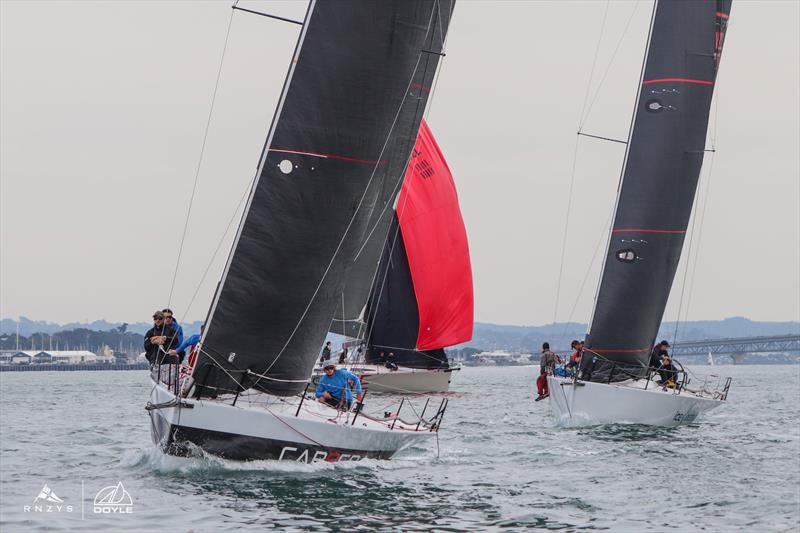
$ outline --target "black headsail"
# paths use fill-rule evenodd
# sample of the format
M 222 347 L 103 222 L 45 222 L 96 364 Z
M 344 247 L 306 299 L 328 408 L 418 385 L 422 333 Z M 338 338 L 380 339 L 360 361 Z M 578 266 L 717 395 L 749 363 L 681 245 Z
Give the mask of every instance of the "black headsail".
M 397 216 L 393 209 L 388 238 L 385 242 L 376 278 L 365 314 L 368 326 L 366 338 L 368 342 L 365 357 L 367 363 L 375 364 L 388 362 L 389 353 L 393 355 L 392 361 L 398 365 L 413 368 L 447 368 L 449 364 L 444 349 L 416 350 L 420 319 L 414 287 L 405 245 Z
M 646 59 L 617 200 L 616 212 L 586 347 L 602 357 L 584 357 L 584 365 L 594 360 L 593 380 L 607 380 L 612 367 L 640 376 L 645 375 L 650 352 L 660 325 L 680 257 L 702 166 L 712 95 L 732 0 L 656 1 Z M 624 373 L 615 372 L 613 379 L 624 379 Z
M 433 26 L 438 11 L 445 7 L 435 0 L 396 0 L 392 1 L 348 0 L 317 2 L 312 0 L 279 105 L 261 158 L 249 201 L 221 282 L 210 311 L 200 354 L 193 372 L 196 397 L 254 388 L 282 396 L 302 391 L 340 300 L 343 285 L 383 190 L 382 175 L 392 165 L 404 168 L 415 140 L 422 114 L 400 117 L 411 88 L 429 56 L 441 50 L 442 29 Z M 433 31 L 440 35 L 435 48 L 428 49 Z
M 407 167 L 410 153 L 416 138 L 413 128 L 418 126 L 430 96 L 440 57 L 439 53 L 427 53 L 422 57 L 398 118 L 396 129 L 403 132 L 403 136 L 397 136 L 387 147 L 387 164 L 380 169 L 381 174 L 376 176 L 373 185 L 379 189 L 378 198 L 372 211 L 358 251 L 350 269 L 331 328 L 331 332 L 356 337 L 364 334 L 363 325 L 359 321 L 368 299 L 394 213 L 394 203 L 399 193 Z M 439 0 L 424 46 L 427 51 L 442 53 L 455 0 Z

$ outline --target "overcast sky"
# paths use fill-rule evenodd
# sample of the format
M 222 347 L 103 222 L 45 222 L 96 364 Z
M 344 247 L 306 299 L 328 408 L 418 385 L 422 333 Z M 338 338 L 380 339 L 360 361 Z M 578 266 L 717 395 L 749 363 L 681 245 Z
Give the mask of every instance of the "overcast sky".
M 93 320 L 146 321 L 154 308 L 166 306 L 230 13 L 231 2 L 21 2 L 0 0 L 0 240 L 0 318 L 25 317 L 59 322 Z M 554 307 L 578 124 L 588 133 L 624 140 L 630 123 L 652 5 L 649 1 L 610 2 L 603 38 L 598 44 L 606 2 L 458 1 L 428 119 L 453 172 L 470 241 L 474 279 L 476 320 L 512 324 L 542 324 L 557 320 L 589 321 L 625 146 L 583 138 L 579 142 L 558 311 Z M 800 320 L 800 2 L 734 1 L 716 93 L 709 143 L 716 147 L 712 173 L 707 155 L 701 185 L 702 239 L 696 224 L 687 282 L 681 264 L 665 319 L 676 319 L 683 285 L 682 319 L 719 319 L 738 315 L 760 320 Z M 204 317 L 235 230 L 224 233 L 252 178 L 298 33 L 298 27 L 237 11 L 233 21 L 180 270 L 171 305 L 184 321 Z M 243 2 L 239 5 L 302 19 L 306 3 Z M 221 252 L 211 259 L 221 239 Z

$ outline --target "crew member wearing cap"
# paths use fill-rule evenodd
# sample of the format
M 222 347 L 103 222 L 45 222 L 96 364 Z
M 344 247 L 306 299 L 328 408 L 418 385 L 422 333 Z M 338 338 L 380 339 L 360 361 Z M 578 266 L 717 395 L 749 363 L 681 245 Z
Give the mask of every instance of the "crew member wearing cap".
M 146 357 L 151 364 L 158 364 L 176 362 L 167 359 L 167 351 L 177 347 L 177 337 L 175 329 L 171 326 L 166 324 L 164 318 L 163 311 L 157 310 L 153 315 L 154 326 L 144 335 L 144 347 Z
M 316 390 L 316 396 L 321 403 L 325 403 L 333 407 L 341 408 L 349 410 L 352 402 L 352 396 L 351 387 L 355 386 L 358 405 L 359 409 L 363 397 L 360 379 L 353 373 L 345 369 L 336 369 L 335 364 L 328 362 L 324 367 L 324 374 L 321 378 Z

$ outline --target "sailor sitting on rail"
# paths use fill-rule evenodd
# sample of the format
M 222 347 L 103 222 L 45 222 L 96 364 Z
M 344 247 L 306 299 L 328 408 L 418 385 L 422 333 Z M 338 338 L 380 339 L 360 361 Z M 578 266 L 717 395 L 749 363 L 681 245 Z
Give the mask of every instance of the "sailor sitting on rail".
M 321 378 L 316 390 L 316 396 L 321 403 L 325 403 L 333 407 L 339 407 L 349 410 L 352 402 L 351 386 L 355 387 L 357 395 L 357 408 L 360 408 L 361 402 L 363 397 L 362 392 L 362 388 L 359 377 L 345 369 L 336 369 L 335 364 L 328 362 L 324 367 L 324 374 Z M 344 392 L 344 404 L 343 401 L 343 390 Z

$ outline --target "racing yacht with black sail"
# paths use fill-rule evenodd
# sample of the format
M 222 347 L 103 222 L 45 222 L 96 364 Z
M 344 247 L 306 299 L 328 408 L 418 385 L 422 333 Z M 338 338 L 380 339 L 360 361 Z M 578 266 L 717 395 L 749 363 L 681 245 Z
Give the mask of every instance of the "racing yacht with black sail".
M 386 418 L 328 407 L 307 394 L 311 372 L 334 315 L 354 261 L 376 212 L 383 211 L 385 191 L 404 174 L 427 102 L 430 82 L 442 52 L 454 3 L 441 0 L 346 1 L 310 1 L 288 73 L 230 255 L 209 310 L 196 358 L 183 374 L 172 367 L 166 380 L 164 368 L 153 370 L 153 391 L 148 405 L 154 441 L 168 453 L 182 455 L 197 450 L 233 459 L 287 459 L 307 462 L 387 458 L 434 435 L 445 411 L 445 401 L 427 417 L 404 422 L 397 413 Z
M 577 378 L 548 377 L 551 410 L 560 425 L 579 426 L 609 423 L 636 423 L 668 426 L 693 421 L 698 415 L 722 404 L 726 400 L 730 379 L 717 391 L 706 384 L 692 386 L 685 372 L 670 386 L 655 381 L 650 356 L 678 265 L 692 209 L 704 155 L 710 108 L 732 0 L 707 0 L 680 2 L 656 0 L 632 126 L 630 131 L 605 262 L 579 372 Z

